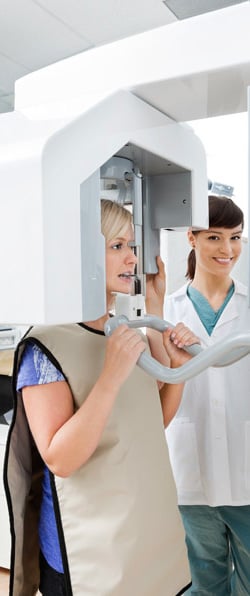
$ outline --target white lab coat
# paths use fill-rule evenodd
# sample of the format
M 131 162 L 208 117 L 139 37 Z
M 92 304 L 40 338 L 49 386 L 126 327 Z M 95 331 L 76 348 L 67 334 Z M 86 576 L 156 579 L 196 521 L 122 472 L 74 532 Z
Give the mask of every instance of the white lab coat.
M 166 436 L 169 448 L 171 462 L 177 487 L 179 505 L 207 505 L 213 506 L 228 505 L 250 505 L 250 354 L 242 359 L 228 367 L 218 368 L 211 367 L 186 383 L 182 400 L 176 415 L 166 431 Z M 186 285 L 173 294 L 166 297 L 164 318 L 174 323 L 181 321 L 191 328 L 202 340 L 202 345 L 210 346 L 231 334 L 250 332 L 250 311 L 248 307 L 247 288 L 235 280 L 235 291 L 215 327 L 211 336 L 208 335 L 186 293 Z

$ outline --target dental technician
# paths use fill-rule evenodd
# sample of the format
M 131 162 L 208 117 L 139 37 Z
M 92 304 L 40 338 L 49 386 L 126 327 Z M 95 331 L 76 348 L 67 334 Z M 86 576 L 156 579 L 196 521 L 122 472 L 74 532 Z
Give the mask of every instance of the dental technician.
M 185 593 L 206 596 L 249 596 L 250 590 L 250 362 L 249 355 L 229 366 L 216 368 L 211 367 L 186 383 L 181 401 L 176 415 L 166 431 L 167 441 L 178 494 L 178 501 L 185 529 L 192 580 L 192 585 Z M 242 211 L 230 198 L 209 196 L 209 229 L 201 231 L 189 229 L 187 237 L 192 248 L 188 258 L 187 284 L 165 299 L 165 318 L 174 323 L 181 320 L 197 334 L 204 346 L 212 346 L 230 335 L 250 332 L 250 310 L 248 306 L 247 288 L 232 276 L 232 271 L 241 254 L 244 219 Z

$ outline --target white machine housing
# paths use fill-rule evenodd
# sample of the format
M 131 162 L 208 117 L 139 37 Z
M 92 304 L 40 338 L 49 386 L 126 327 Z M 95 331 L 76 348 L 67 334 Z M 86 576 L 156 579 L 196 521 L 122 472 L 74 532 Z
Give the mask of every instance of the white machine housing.
M 0 124 L 2 148 L 0 164 L 0 177 L 4 195 L 0 203 L 1 222 L 11 222 L 11 227 L 4 224 L 0 239 L 0 247 L 2 255 L 7 251 L 8 257 L 2 268 L 2 287 L 6 289 L 0 296 L 1 322 L 52 324 L 81 320 L 93 320 L 105 313 L 105 268 L 104 239 L 100 231 L 100 167 L 113 155 L 130 157 L 143 175 L 149 179 L 145 199 L 147 203 L 146 214 L 154 210 L 153 192 L 158 177 L 171 181 L 169 193 L 166 186 L 164 210 L 170 217 L 169 224 L 166 216 L 163 223 L 155 218 L 154 226 L 159 228 L 188 225 L 203 227 L 207 225 L 207 181 L 205 153 L 201 143 L 190 128 L 180 125 L 127 91 L 118 91 L 75 118 L 43 121 L 32 120 L 17 112 L 2 116 Z M 178 199 L 178 186 L 182 186 L 178 208 L 173 198 Z M 160 205 L 162 193 L 158 192 L 159 200 L 155 202 Z M 173 209 L 177 218 L 170 215 Z M 148 261 L 153 260 L 148 253 Z
M 0 116 L 0 174 L 1 188 L 0 213 L 2 225 L 0 244 L 2 259 L 0 307 L 1 323 L 58 323 L 98 318 L 105 310 L 105 283 L 104 240 L 100 231 L 100 168 L 113 156 L 128 157 L 139 168 L 144 180 L 144 268 L 152 272 L 157 248 L 157 231 L 162 227 L 207 226 L 207 178 L 205 152 L 200 141 L 189 127 L 176 121 L 211 116 L 247 109 L 247 86 L 250 82 L 249 1 L 227 9 L 172 24 L 77 55 L 24 77 L 15 84 L 15 112 Z

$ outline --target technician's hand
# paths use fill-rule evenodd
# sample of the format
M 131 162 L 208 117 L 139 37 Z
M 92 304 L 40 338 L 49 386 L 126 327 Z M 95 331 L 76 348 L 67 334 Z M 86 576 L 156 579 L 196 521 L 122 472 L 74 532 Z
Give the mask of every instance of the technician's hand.
M 187 327 L 182 323 L 178 323 L 173 329 L 169 328 L 163 332 L 163 343 L 166 350 L 169 356 L 172 369 L 180 366 L 192 358 L 192 356 L 186 352 L 183 348 L 195 344 L 200 344 L 199 338 Z
M 133 369 L 141 353 L 146 349 L 146 345 L 141 336 L 135 329 L 129 328 L 125 325 L 120 325 L 107 340 L 107 344 L 102 377 L 112 382 L 112 386 L 116 388 L 121 387 Z
M 156 260 L 158 268 L 158 273 L 154 274 L 148 274 L 146 277 L 146 309 L 148 314 L 153 314 L 163 318 L 163 308 L 164 298 L 166 290 L 166 280 L 164 264 L 160 256 L 157 256 Z

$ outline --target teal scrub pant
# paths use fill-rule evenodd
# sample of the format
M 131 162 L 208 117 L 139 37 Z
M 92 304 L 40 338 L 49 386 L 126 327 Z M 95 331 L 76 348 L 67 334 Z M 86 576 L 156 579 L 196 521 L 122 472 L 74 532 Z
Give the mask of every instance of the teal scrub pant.
M 224 506 L 214 507 L 193 505 L 195 506 L 179 506 L 186 534 L 186 541 L 193 585 L 186 591 L 184 595 L 215 596 L 250 596 L 250 506 Z

